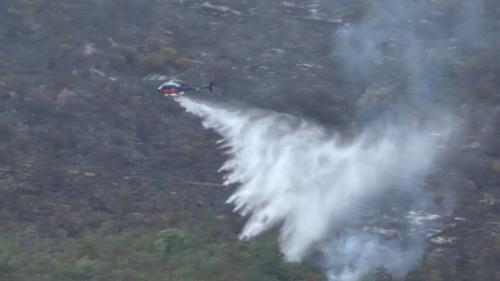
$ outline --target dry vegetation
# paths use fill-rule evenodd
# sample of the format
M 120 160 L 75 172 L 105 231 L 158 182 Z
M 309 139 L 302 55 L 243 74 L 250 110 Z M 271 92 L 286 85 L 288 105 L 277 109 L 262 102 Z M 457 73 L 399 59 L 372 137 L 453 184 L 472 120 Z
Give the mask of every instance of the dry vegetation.
M 201 6 L 204 1 L 116 0 L 111 1 L 43 0 L 1 0 L 0 5 L 0 280 L 246 280 L 250 281 L 323 280 L 318 269 L 283 262 L 275 244 L 265 239 L 250 243 L 238 243 L 235 238 L 242 222 L 223 203 L 231 189 L 189 183 L 219 183 L 221 176 L 215 172 L 225 158 L 214 145 L 217 136 L 201 129 L 198 120 L 184 113 L 178 105 L 155 95 L 155 83 L 140 80 L 149 73 L 182 74 L 183 78 L 202 83 L 215 74 L 221 96 L 259 106 L 279 110 L 318 121 L 334 129 L 351 133 L 358 100 L 369 86 L 344 81 L 336 63 L 330 60 L 332 23 L 301 21 L 303 10 L 285 7 L 278 1 L 215 1 L 221 5 L 230 5 L 232 10 L 224 12 Z M 464 53 L 448 74 L 461 90 L 451 99 L 471 120 L 463 141 L 454 144 L 455 156 L 447 161 L 441 173 L 458 175 L 456 213 L 467 220 L 448 229 L 449 234 L 458 238 L 452 245 L 429 247 L 424 259 L 405 279 L 409 281 L 482 280 L 489 281 L 500 280 L 500 127 L 499 96 L 500 92 L 499 27 L 500 6 L 494 1 L 486 1 L 489 6 L 485 18 L 490 36 L 497 36 L 496 46 L 475 54 Z M 346 12 L 346 20 L 356 21 L 363 12 L 362 1 L 355 1 Z M 383 267 L 365 280 L 394 280 Z M 283 25 L 293 27 L 293 32 L 282 32 Z

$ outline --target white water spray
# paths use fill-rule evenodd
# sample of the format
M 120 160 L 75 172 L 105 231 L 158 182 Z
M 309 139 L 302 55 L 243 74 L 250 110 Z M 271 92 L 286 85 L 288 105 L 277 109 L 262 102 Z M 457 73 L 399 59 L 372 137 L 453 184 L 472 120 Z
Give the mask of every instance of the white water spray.
M 230 157 L 220 170 L 226 172 L 225 184 L 237 184 L 238 188 L 227 201 L 235 206 L 235 211 L 249 218 L 239 239 L 250 239 L 274 227 L 280 227 L 280 247 L 288 261 L 299 261 L 312 252 L 324 252 L 326 257 L 338 259 L 335 263 L 330 261 L 332 279 L 353 280 L 382 264 L 396 272 L 407 272 L 410 262 L 404 257 L 417 257 L 422 246 L 403 246 L 394 241 L 385 241 L 374 235 L 362 231 L 367 210 L 374 208 L 391 192 L 410 195 L 415 200 L 412 204 L 422 206 L 420 182 L 432 163 L 436 148 L 430 135 L 415 130 L 392 127 L 383 129 L 383 133 L 377 132 L 377 136 L 366 132 L 357 139 L 343 145 L 334 135 L 327 133 L 321 126 L 284 114 L 262 110 L 237 108 L 183 97 L 177 100 L 189 112 L 202 118 L 204 127 L 215 130 L 222 136 L 222 145 Z M 407 206 L 401 215 L 410 210 L 412 206 Z

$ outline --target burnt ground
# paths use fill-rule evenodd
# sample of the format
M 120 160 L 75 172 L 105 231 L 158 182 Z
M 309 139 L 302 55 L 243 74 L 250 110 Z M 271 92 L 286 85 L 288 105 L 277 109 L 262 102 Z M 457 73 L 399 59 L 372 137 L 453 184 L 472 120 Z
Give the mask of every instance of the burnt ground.
M 4 232 L 31 237 L 50 237 L 62 231 L 74 237 L 110 222 L 117 230 L 160 229 L 175 225 L 195 225 L 207 214 L 226 222 L 221 232 L 228 237 L 236 236 L 243 221 L 224 203 L 233 187 L 221 187 L 222 175 L 216 171 L 226 158 L 216 144 L 218 137 L 214 132 L 203 130 L 198 119 L 184 112 L 176 102 L 157 96 L 155 75 L 175 76 L 199 85 L 215 75 L 217 81 L 217 98 L 224 101 L 280 111 L 321 123 L 331 130 L 354 135 L 363 122 L 360 101 L 376 89 L 382 89 L 382 98 L 373 97 L 374 109 L 382 111 L 399 87 L 397 74 L 385 79 L 397 82 L 348 78 L 339 61 L 333 58 L 332 33 L 342 26 L 359 22 L 368 8 L 362 0 L 338 7 L 323 6 L 318 15 L 314 1 L 239 1 L 133 1 L 6 1 L 0 3 L 0 156 L 0 224 Z M 460 52 L 459 61 L 448 68 L 447 77 L 454 82 L 452 106 L 466 120 L 459 136 L 446 146 L 450 153 L 427 181 L 438 202 L 449 189 L 456 195 L 455 212 L 443 222 L 441 237 L 454 242 L 430 244 L 428 257 L 444 251 L 454 257 L 452 276 L 476 277 L 479 271 L 495 270 L 490 265 L 477 264 L 476 256 L 499 254 L 488 252 L 488 241 L 496 241 L 500 225 L 500 152 L 499 101 L 500 85 L 498 17 L 500 7 L 493 1 L 485 1 L 489 8 L 483 15 L 487 34 L 495 46 L 475 53 Z M 424 263 L 410 278 L 422 278 L 429 265 Z

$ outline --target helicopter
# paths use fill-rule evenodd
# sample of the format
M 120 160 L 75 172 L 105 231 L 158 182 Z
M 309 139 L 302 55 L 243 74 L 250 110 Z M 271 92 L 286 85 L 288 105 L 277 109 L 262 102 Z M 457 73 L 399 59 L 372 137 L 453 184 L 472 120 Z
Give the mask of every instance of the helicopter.
M 198 92 L 203 90 L 207 90 L 212 93 L 214 89 L 214 78 L 208 84 L 204 86 L 194 87 L 189 86 L 184 82 L 180 80 L 176 79 L 172 79 L 167 81 L 163 83 L 158 87 L 158 91 L 165 96 L 170 97 L 178 97 L 183 95 L 190 91 Z

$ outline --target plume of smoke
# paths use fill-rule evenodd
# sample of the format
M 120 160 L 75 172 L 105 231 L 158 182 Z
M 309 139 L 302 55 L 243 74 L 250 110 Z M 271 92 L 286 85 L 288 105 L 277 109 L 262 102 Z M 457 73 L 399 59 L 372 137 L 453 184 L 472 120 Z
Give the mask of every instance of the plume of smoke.
M 383 0 L 373 2 L 359 22 L 347 25 L 335 31 L 333 38 L 334 48 L 334 58 L 340 61 L 345 68 L 347 76 L 368 83 L 384 84 L 397 83 L 399 91 L 391 93 L 392 109 L 408 111 L 408 106 L 427 114 L 450 106 L 450 102 L 455 99 L 460 89 L 454 88 L 455 81 L 450 73 L 452 67 L 456 67 L 460 62 L 456 56 L 461 52 L 468 52 L 487 46 L 487 41 L 483 36 L 481 18 L 482 1 L 404 1 Z
M 334 58 L 342 62 L 348 76 L 364 83 L 378 85 L 387 89 L 385 99 L 391 101 L 389 107 L 374 107 L 378 111 L 378 117 L 391 124 L 406 120 L 419 120 L 427 126 L 438 118 L 443 120 L 453 115 L 449 112 L 460 91 L 454 85 L 453 76 L 449 74 L 452 67 L 457 64 L 457 55 L 463 52 L 469 52 L 485 47 L 480 17 L 483 1 L 404 1 L 382 0 L 373 2 L 359 22 L 338 29 L 333 38 L 335 46 Z M 415 235 L 408 233 L 390 241 L 382 240 L 375 235 L 354 229 L 338 234 L 336 238 L 322 247 L 326 266 L 329 270 L 329 277 L 333 280 L 356 280 L 381 264 L 388 268 L 394 275 L 402 276 L 409 270 L 423 251 L 423 228 Z M 408 177 L 396 184 L 413 190 L 411 204 L 407 201 L 406 206 L 398 206 L 397 200 L 380 200 L 402 211 L 410 213 L 414 210 L 430 210 L 434 207 L 419 188 L 418 183 L 426 173 L 418 173 L 410 168 L 400 172 Z M 397 144 L 405 146 L 410 139 L 417 141 L 413 144 L 424 149 L 426 157 L 432 159 L 435 155 L 427 137 L 412 135 L 422 133 L 420 129 L 410 127 L 412 138 L 392 138 Z M 397 157 L 393 160 L 402 165 L 397 168 L 410 167 L 419 167 L 420 171 L 430 168 L 429 163 L 421 160 L 422 155 L 413 154 L 409 151 L 396 151 L 402 155 L 416 161 L 410 163 L 402 161 Z M 446 139 L 458 122 L 443 124 L 448 131 L 443 134 Z M 362 107 L 359 112 L 375 111 L 369 106 Z M 375 224 L 384 225 L 384 220 L 375 219 Z M 382 173 L 377 176 L 388 179 L 387 175 Z M 411 224 L 411 220 L 408 215 L 405 220 Z M 387 87 L 389 83 L 397 86 Z M 398 226 L 404 232 L 404 227 Z
M 248 218 L 239 238 L 250 239 L 270 229 L 279 229 L 281 250 L 289 261 L 300 261 L 309 256 L 320 256 L 331 280 L 355 281 L 382 265 L 398 277 L 404 275 L 422 254 L 424 247 L 424 234 L 429 225 L 411 219 L 421 212 L 437 211 L 423 190 L 423 181 L 439 151 L 435 136 L 439 135 L 441 143 L 446 140 L 457 124 L 445 109 L 454 82 L 445 75 L 454 61 L 456 52 L 476 48 L 475 44 L 464 43 L 478 40 L 480 2 L 401 1 L 383 0 L 373 3 L 360 22 L 338 29 L 335 34 L 335 58 L 342 62 L 348 76 L 355 77 L 364 83 L 384 84 L 397 82 L 388 99 L 392 101 L 389 114 L 366 126 L 356 139 L 346 142 L 315 124 L 280 113 L 237 107 L 182 98 L 177 100 L 186 110 L 202 118 L 204 126 L 218 132 L 222 137 L 221 143 L 230 157 L 220 170 L 226 173 L 225 183 L 239 186 L 227 201 L 235 206 L 235 211 Z M 415 109 L 420 113 L 417 118 L 409 109 Z M 439 119 L 432 113 L 439 111 Z M 455 5 L 453 10 L 446 5 Z
M 416 132 L 413 128 L 389 127 L 375 129 L 376 134 L 367 132 L 354 141 L 344 145 L 336 137 L 317 125 L 288 115 L 253 109 L 232 108 L 226 105 L 198 101 L 180 97 L 179 102 L 187 111 L 202 118 L 204 127 L 217 131 L 223 138 L 221 142 L 230 157 L 220 170 L 227 172 L 225 183 L 240 185 L 227 201 L 235 206 L 235 211 L 249 218 L 240 235 L 240 239 L 250 239 L 274 227 L 280 227 L 280 246 L 289 261 L 299 261 L 310 254 L 321 250 L 329 260 L 330 274 L 349 281 L 382 264 L 397 272 L 405 273 L 410 263 L 404 257 L 417 257 L 421 247 L 413 247 L 418 242 L 397 240 L 385 241 L 363 230 L 365 224 L 361 221 L 368 211 L 388 193 L 395 192 L 418 200 L 423 197 L 419 187 L 420 180 L 431 166 L 436 147 L 430 135 Z M 403 207 L 398 211 L 403 217 L 412 209 Z

